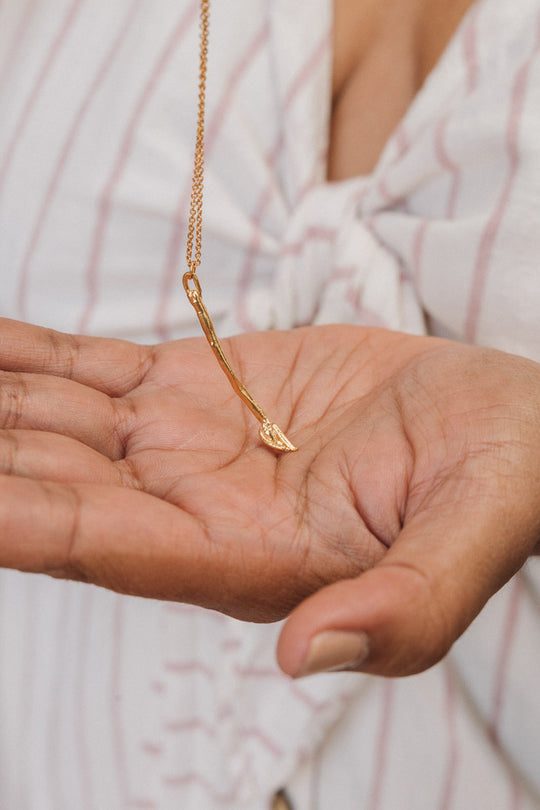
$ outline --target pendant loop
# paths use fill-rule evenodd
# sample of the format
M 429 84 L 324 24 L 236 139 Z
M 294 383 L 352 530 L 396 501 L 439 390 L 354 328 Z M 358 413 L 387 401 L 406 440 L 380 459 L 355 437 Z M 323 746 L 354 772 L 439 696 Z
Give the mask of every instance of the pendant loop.
M 202 289 L 197 275 L 195 270 L 191 269 L 184 274 L 182 279 L 183 285 L 186 293 L 190 298 L 190 293 L 196 293 L 200 296 L 202 296 Z M 189 286 L 191 281 L 193 283 L 194 287 Z

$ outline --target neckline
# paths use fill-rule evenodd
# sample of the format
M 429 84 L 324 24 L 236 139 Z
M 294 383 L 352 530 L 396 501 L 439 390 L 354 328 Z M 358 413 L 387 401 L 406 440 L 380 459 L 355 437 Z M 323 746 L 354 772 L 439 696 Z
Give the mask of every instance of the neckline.
M 486 0 L 474 0 L 463 15 L 436 62 L 429 71 L 406 109 L 389 134 L 371 171 L 364 173 L 351 174 L 337 179 L 328 179 L 330 138 L 333 109 L 333 102 L 331 90 L 333 81 L 335 5 L 334 0 L 327 0 L 332 25 L 330 34 L 329 61 L 329 78 L 330 92 L 327 96 L 326 114 L 327 118 L 327 149 L 324 170 L 326 185 L 335 185 L 357 179 L 367 179 L 378 174 L 383 166 L 387 165 L 389 159 L 393 159 L 396 152 L 401 153 L 404 133 L 427 105 L 432 109 L 434 95 L 436 99 L 436 104 L 440 105 L 442 97 L 446 96 L 463 78 L 463 61 L 460 57 L 460 46 L 466 32 Z

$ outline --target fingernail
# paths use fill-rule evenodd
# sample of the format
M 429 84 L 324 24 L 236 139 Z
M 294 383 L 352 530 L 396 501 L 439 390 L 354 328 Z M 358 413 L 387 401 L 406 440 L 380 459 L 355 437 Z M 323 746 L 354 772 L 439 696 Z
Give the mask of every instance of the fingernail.
M 354 670 L 360 666 L 366 659 L 369 653 L 369 638 L 364 632 L 336 631 L 331 630 L 322 632 L 315 636 L 311 641 L 307 655 L 298 671 L 294 677 L 299 678 L 316 673 L 325 672 Z

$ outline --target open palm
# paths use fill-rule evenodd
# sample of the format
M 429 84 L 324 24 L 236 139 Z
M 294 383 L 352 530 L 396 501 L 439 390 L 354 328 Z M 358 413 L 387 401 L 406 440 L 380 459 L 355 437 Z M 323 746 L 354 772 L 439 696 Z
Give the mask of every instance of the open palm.
M 333 614 L 335 584 L 366 588 L 373 622 L 381 623 L 398 598 L 406 629 L 408 610 L 427 635 L 437 625 L 435 640 L 427 639 L 427 663 L 442 655 L 494 591 L 527 559 L 540 535 L 540 371 L 535 364 L 500 353 L 384 331 L 341 326 L 241 336 L 225 343 L 231 362 L 251 392 L 300 450 L 281 456 L 260 443 L 256 421 L 234 393 L 203 340 L 180 341 L 150 348 L 118 341 L 69 337 L 6 320 L 0 323 L 2 375 L 0 393 L 0 565 L 85 580 L 126 593 L 198 603 L 245 619 L 267 621 L 285 616 L 308 595 L 289 634 L 313 620 L 319 600 L 330 599 L 325 613 L 346 630 L 347 620 Z M 292 671 L 296 664 L 285 643 L 285 668 Z M 401 659 L 395 671 L 419 668 Z M 428 606 L 419 617 L 417 600 Z

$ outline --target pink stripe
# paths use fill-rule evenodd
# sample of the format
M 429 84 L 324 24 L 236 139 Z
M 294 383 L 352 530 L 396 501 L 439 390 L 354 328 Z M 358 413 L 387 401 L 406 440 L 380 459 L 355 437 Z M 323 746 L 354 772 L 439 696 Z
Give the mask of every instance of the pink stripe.
M 274 756 L 274 757 L 279 758 L 284 756 L 284 750 L 272 740 L 269 735 L 264 732 L 260 727 L 252 726 L 242 726 L 241 730 L 241 734 L 247 738 L 257 742 Z
M 195 661 L 169 661 L 165 662 L 164 667 L 165 670 L 176 675 L 180 675 L 198 673 L 213 681 L 216 677 L 216 672 L 201 661 L 193 660 Z
M 411 145 L 404 121 L 399 124 L 394 136 L 395 140 L 396 140 L 397 148 L 396 162 L 400 162 L 410 149 Z
M 395 196 L 388 188 L 388 182 L 386 176 L 382 176 L 377 186 L 377 190 L 380 197 L 386 207 L 396 204 L 400 198 Z
M 216 716 L 218 721 L 221 722 L 233 716 L 235 712 L 233 706 L 229 703 L 226 704 L 219 707 Z
M 26 577 L 21 584 L 24 613 L 20 643 L 23 665 L 20 684 L 19 695 L 20 699 L 17 716 L 19 725 L 20 743 L 17 753 L 17 773 L 21 775 L 28 773 L 28 758 L 32 745 L 31 733 L 33 716 L 36 711 L 40 713 L 43 709 L 41 705 L 36 707 L 35 690 L 35 682 L 40 677 L 37 652 L 38 646 L 38 616 L 42 608 L 39 589 L 39 578 L 36 582 L 34 577 Z M 21 784 L 16 796 L 17 806 L 23 807 L 26 800 L 24 798 L 26 786 Z
M 449 113 L 440 119 L 435 129 L 434 142 L 435 154 L 442 168 L 451 174 L 451 186 L 446 207 L 446 216 L 451 219 L 455 217 L 456 206 L 461 180 L 462 168 L 452 160 L 447 150 L 445 141 L 446 133 L 451 117 Z M 467 94 L 471 94 L 476 88 L 478 76 L 477 43 L 477 19 L 480 7 L 479 2 L 472 10 L 463 31 L 462 51 L 467 77 Z M 419 224 L 414 241 L 412 261 L 412 278 L 417 290 L 421 289 L 422 271 L 423 252 L 428 231 L 432 224 L 431 220 L 423 220 Z
M 128 675 L 124 672 L 123 663 L 124 609 L 124 597 L 116 594 L 112 618 L 112 638 L 113 646 L 111 668 L 110 712 L 112 729 L 112 738 L 114 749 L 114 765 L 123 804 L 128 804 L 129 790 L 126 747 L 124 736 L 125 732 L 121 702 L 123 681 Z
M 170 733 L 177 734 L 182 734 L 187 733 L 191 734 L 196 731 L 202 732 L 208 737 L 212 739 L 216 738 L 216 728 L 199 717 L 191 717 L 180 721 L 165 723 L 165 730 Z
M 284 682 L 287 680 L 285 675 L 276 667 L 275 669 L 270 667 L 266 668 L 254 666 L 236 666 L 236 672 L 238 676 L 246 679 L 251 678 L 266 680 L 264 679 L 273 680 L 280 680 Z
M 85 116 L 93 100 L 103 83 L 126 36 L 140 5 L 140 0 L 137 0 L 128 6 L 128 12 L 111 47 L 107 53 L 79 108 L 61 150 L 50 179 L 21 264 L 17 301 L 19 317 L 24 320 L 26 316 L 26 304 L 28 284 L 29 269 L 43 229 L 47 216 L 52 206 L 53 199 L 56 193 L 63 173 Z
M 513 86 L 510 111 L 505 140 L 508 156 L 509 168 L 507 178 L 496 206 L 487 224 L 480 243 L 464 330 L 466 340 L 472 343 L 476 339 L 478 326 L 493 249 L 502 224 L 515 182 L 520 164 L 519 145 L 519 132 L 530 70 L 540 47 L 540 16 L 537 22 L 538 29 L 536 42 L 532 54 L 518 71 Z
M 356 289 L 350 285 L 346 292 L 346 298 L 349 304 L 354 310 L 355 323 L 362 326 L 377 327 L 383 327 L 387 326 L 383 319 L 379 313 L 367 307 L 363 303 L 363 291 L 361 287 Z M 356 273 L 357 268 L 351 268 Z
M 291 683 L 287 677 L 278 669 L 258 667 L 256 666 L 237 666 L 235 671 L 238 677 L 246 679 L 282 681 L 287 687 L 289 694 L 294 697 L 308 708 L 311 712 L 322 712 L 335 702 L 335 698 L 324 701 L 318 701 L 305 691 L 296 683 Z
M 319 701 L 309 694 L 296 684 L 292 684 L 290 687 L 290 693 L 297 701 L 305 706 L 308 710 L 314 714 L 319 714 L 324 712 L 335 703 L 335 698 L 331 698 L 323 701 Z
M 167 325 L 169 308 L 175 286 L 179 283 L 178 270 L 180 252 L 184 244 L 186 225 L 191 192 L 191 177 L 189 177 L 178 199 L 173 218 L 173 226 L 166 260 L 162 276 L 162 288 L 155 320 L 155 331 L 161 340 L 169 340 L 170 334 Z M 205 139 L 205 154 L 207 161 L 210 156 L 214 145 L 223 126 L 227 114 L 232 108 L 232 99 L 241 80 L 247 75 L 248 69 L 268 38 L 271 29 L 266 21 L 253 39 L 233 70 L 229 81 L 213 116 L 207 127 L 207 133 Z
M 155 680 L 151 682 L 150 686 L 150 690 L 156 694 L 163 695 L 166 691 L 166 687 L 164 683 L 160 681 Z
M 275 178 L 275 165 L 285 144 L 285 132 L 283 128 L 274 146 L 266 158 L 266 162 L 270 169 L 268 182 L 261 194 L 252 216 L 253 228 L 253 234 L 247 252 L 243 270 L 240 275 L 238 286 L 240 293 L 238 298 L 237 313 L 239 322 L 245 331 L 254 330 L 254 325 L 248 314 L 247 301 L 250 286 L 252 282 L 255 270 L 255 263 L 261 241 L 261 221 L 268 206 L 273 197 Z M 287 112 L 321 61 L 326 55 L 332 39 L 332 31 L 325 33 L 293 80 L 286 94 L 280 113 L 284 124 Z
M 508 610 L 504 627 L 501 645 L 498 656 L 493 691 L 490 726 L 490 736 L 494 743 L 498 746 L 500 724 L 504 701 L 505 690 L 508 677 L 508 671 L 511 660 L 511 653 L 519 618 L 519 609 L 522 592 L 522 583 L 519 574 L 514 580 L 509 599 Z
M 165 725 L 165 729 L 168 733 L 177 734 L 187 734 L 191 735 L 195 732 L 201 732 L 211 739 L 215 739 L 217 732 L 215 727 L 198 716 L 194 716 L 175 722 L 170 722 Z M 283 757 L 283 749 L 273 741 L 267 733 L 261 728 L 257 726 L 242 726 L 240 730 L 242 737 L 251 739 L 259 743 L 267 750 L 276 757 Z
M 311 696 L 306 694 L 299 688 L 297 684 L 293 684 L 291 690 L 291 694 L 303 703 L 315 713 L 321 713 L 325 712 L 331 707 L 336 706 L 346 708 L 354 694 L 346 691 L 337 693 L 329 699 L 322 701 L 317 701 Z
M 144 741 L 141 745 L 141 750 L 146 754 L 152 757 L 160 757 L 163 753 L 163 748 L 160 744 L 148 741 Z
M 65 690 L 64 686 L 65 664 L 67 657 L 67 623 L 68 617 L 72 611 L 71 601 L 71 586 L 68 582 L 58 595 L 56 625 L 52 647 L 54 651 L 54 674 L 52 680 L 47 709 L 47 733 L 48 741 L 46 745 L 47 771 L 50 801 L 55 808 L 62 808 L 64 792 L 63 781 L 63 754 L 65 749 L 62 745 L 61 730 L 57 719 L 62 716 L 62 708 Z
M 387 760 L 390 735 L 394 693 L 394 682 L 390 680 L 385 680 L 382 685 L 382 712 L 381 719 L 376 747 L 376 753 L 373 779 L 369 799 L 367 806 L 370 810 L 376 810 L 380 807 L 384 786 L 385 779 L 387 775 Z
M 390 134 L 384 147 L 384 153 L 395 140 L 396 147 L 394 155 L 385 168 L 389 169 L 403 161 L 406 156 L 414 146 L 414 142 L 410 141 L 405 124 L 407 120 L 407 110 L 404 115 L 394 130 Z M 389 191 L 387 186 L 381 190 L 380 184 L 379 187 L 379 192 L 390 200 L 394 199 L 394 195 Z M 375 169 L 377 168 L 380 162 L 381 154 L 378 159 Z M 385 182 L 383 177 L 380 182 Z
M 32 19 L 33 7 L 35 3 L 34 0 L 27 0 L 22 16 L 11 41 L 10 46 L 6 51 L 4 59 L 0 68 L 0 92 L 1 92 L 7 80 L 15 58 L 23 41 L 31 19 Z
M 422 262 L 425 243 L 426 235 L 431 224 L 429 220 L 425 219 L 420 221 L 416 231 L 413 244 L 412 259 L 412 279 L 415 285 L 417 291 L 418 291 L 421 283 L 422 273 Z
M 230 111 L 233 97 L 240 82 L 246 75 L 249 68 L 253 61 L 261 51 L 268 39 L 270 32 L 270 25 L 266 20 L 262 27 L 256 34 L 236 66 L 231 73 L 231 77 L 220 101 L 216 108 L 214 116 L 207 129 L 207 134 L 205 140 L 205 149 L 212 149 L 220 132 L 227 114 Z
M 450 117 L 449 113 L 441 119 L 438 124 L 435 131 L 435 152 L 441 167 L 451 175 L 451 188 L 447 203 L 446 214 L 448 219 L 453 219 L 455 215 L 456 204 L 461 178 L 461 171 L 459 165 L 452 160 L 447 150 L 445 140 L 446 131 Z
M 272 199 L 274 194 L 273 179 L 267 185 L 259 198 L 256 208 L 251 218 L 253 225 L 252 235 L 248 245 L 243 269 L 240 274 L 237 287 L 239 291 L 236 304 L 238 319 L 242 330 L 247 332 L 255 330 L 255 325 L 248 314 L 248 294 L 255 272 L 255 261 L 261 247 L 262 235 L 260 226 L 264 213 Z M 276 160 L 283 142 L 279 140 L 272 160 Z
M 348 266 L 334 266 L 331 272 L 330 279 L 333 281 L 340 281 L 353 280 L 357 272 L 357 265 L 350 265 Z
M 456 692 L 452 673 L 447 665 L 445 669 L 446 691 L 446 703 L 445 710 L 449 749 L 446 775 L 444 779 L 441 800 L 439 806 L 441 810 L 450 810 L 454 794 L 459 754 L 459 750 L 456 726 Z
M 85 702 L 85 694 L 87 679 L 89 647 L 88 642 L 88 633 L 90 624 L 93 595 L 92 590 L 88 589 L 83 593 L 79 594 L 80 604 L 78 624 L 79 632 L 76 660 L 77 664 L 73 686 L 77 706 L 73 717 L 74 721 L 73 733 L 74 737 L 75 758 L 78 768 L 82 795 L 85 808 L 94 808 L 94 790 L 92 780 L 91 758 L 85 726 L 86 713 Z
M 513 774 L 512 781 L 512 785 L 510 801 L 510 810 L 518 810 L 522 807 L 522 803 L 523 795 L 521 788 L 517 781 L 516 777 Z
M 166 776 L 163 781 L 165 786 L 172 789 L 183 789 L 193 784 L 197 785 L 210 795 L 214 802 L 221 804 L 227 804 L 237 799 L 239 788 L 243 778 L 242 774 L 238 777 L 230 790 L 226 791 L 222 791 L 217 787 L 201 772 L 197 770 L 192 770 L 176 776 Z
M 357 266 L 333 266 L 329 278 L 330 283 L 340 281 L 352 281 L 357 273 Z M 315 302 L 314 310 L 308 314 L 306 319 L 302 321 L 297 318 L 294 325 L 297 327 L 308 326 L 316 322 L 319 317 L 323 301 L 322 299 Z M 361 306 L 361 291 L 353 289 L 352 285 L 349 285 L 345 293 L 345 298 L 348 303 L 352 307 L 359 313 Z
M 243 645 L 240 639 L 226 639 L 221 643 L 221 648 L 224 653 L 232 652 L 241 649 Z
M 497 662 L 493 693 L 491 718 L 489 726 L 490 737 L 495 746 L 500 747 L 499 735 L 501 719 L 504 707 L 505 692 L 509 674 L 509 669 L 512 658 L 512 649 L 516 634 L 519 618 L 519 611 L 521 599 L 523 592 L 523 584 L 520 574 L 513 580 L 509 601 L 508 609 Z M 509 806 L 510 810 L 519 810 L 522 799 L 522 792 L 515 772 L 507 770 L 510 786 Z
M 304 198 L 320 181 L 319 179 L 321 175 L 321 165 L 324 169 L 322 175 L 327 180 L 328 156 L 328 146 L 325 146 L 324 148 L 315 159 L 312 176 L 305 181 L 303 185 L 299 187 L 297 198 L 299 204 Z
M 25 128 L 31 116 L 35 104 L 52 68 L 71 27 L 74 23 L 84 0 L 74 0 L 69 9 L 54 39 L 43 63 L 38 70 L 37 77 L 25 103 L 10 140 L 0 168 L 0 197 L 3 190 L 4 183 L 16 150 Z
M 99 271 L 114 194 L 131 155 L 137 131 L 144 113 L 155 92 L 156 86 L 183 38 L 196 18 L 198 3 L 194 0 L 172 31 L 153 68 L 132 112 L 114 164 L 98 203 L 98 212 L 86 274 L 87 292 L 87 304 L 80 320 L 79 331 L 86 332 L 98 299 Z
M 304 65 L 293 80 L 285 96 L 284 103 L 284 111 L 288 109 L 293 103 L 295 99 L 317 68 L 320 62 L 328 52 L 332 45 L 333 33 L 330 29 L 324 35 L 322 39 L 316 46 Z
M 468 93 L 472 93 L 476 89 L 479 73 L 479 69 L 477 49 L 478 40 L 477 33 L 477 22 L 482 2 L 478 2 L 471 9 L 469 22 L 464 31 L 463 46 L 463 53 L 467 70 L 467 83 Z
M 313 754 L 312 749 L 304 747 L 299 747 L 297 751 L 295 759 L 295 765 L 291 772 L 295 772 L 301 768 L 306 762 L 312 758 Z M 319 806 L 317 803 L 319 799 L 317 793 L 319 785 L 314 785 L 314 792 L 315 802 L 317 807 Z
M 307 243 L 313 241 L 321 241 L 331 243 L 335 241 L 338 235 L 337 229 L 326 228 L 319 226 L 309 226 L 304 231 L 300 240 L 296 242 L 284 243 L 281 252 L 282 257 L 288 255 L 295 256 L 301 255 L 304 251 Z

